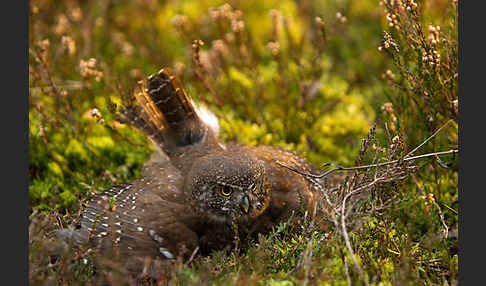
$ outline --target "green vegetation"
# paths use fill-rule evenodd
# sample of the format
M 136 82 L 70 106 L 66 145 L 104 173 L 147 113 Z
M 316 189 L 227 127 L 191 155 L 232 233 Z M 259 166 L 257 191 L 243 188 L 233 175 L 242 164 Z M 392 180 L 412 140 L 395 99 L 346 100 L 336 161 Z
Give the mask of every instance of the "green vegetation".
M 402 158 L 440 128 L 445 127 L 412 155 L 458 149 L 457 1 L 367 0 L 316 1 L 310 0 L 228 1 L 150 0 L 122 1 L 32 0 L 30 4 L 29 33 L 29 113 L 30 281 L 36 285 L 51 280 L 58 284 L 97 284 L 89 265 L 72 270 L 68 253 L 51 267 L 45 254 L 51 247 L 45 238 L 46 232 L 57 224 L 72 222 L 83 203 L 95 192 L 140 176 L 140 168 L 153 150 L 148 139 L 139 131 L 114 121 L 110 103 L 122 104 L 140 80 L 164 67 L 172 67 L 194 100 L 207 106 L 220 118 L 221 136 L 225 141 L 236 140 L 249 144 L 274 144 L 294 150 L 307 158 L 316 166 L 331 162 L 347 167 L 369 164 Z M 355 285 L 394 285 L 403 282 L 408 285 L 455 285 L 458 277 L 458 174 L 456 157 L 449 155 L 417 160 L 418 169 L 398 185 L 398 180 L 370 189 L 355 206 L 347 219 L 349 240 L 353 253 L 346 246 L 343 231 L 334 224 L 326 233 L 307 221 L 299 229 L 282 223 L 272 234 L 262 237 L 245 253 L 216 253 L 209 257 L 196 258 L 189 266 L 178 262 L 169 283 L 224 285 L 347 285 L 350 280 Z M 345 194 L 353 190 L 343 186 L 340 190 Z M 86 255 L 77 253 L 76 259 L 85 259 Z M 378 126 L 367 136 L 376 121 Z

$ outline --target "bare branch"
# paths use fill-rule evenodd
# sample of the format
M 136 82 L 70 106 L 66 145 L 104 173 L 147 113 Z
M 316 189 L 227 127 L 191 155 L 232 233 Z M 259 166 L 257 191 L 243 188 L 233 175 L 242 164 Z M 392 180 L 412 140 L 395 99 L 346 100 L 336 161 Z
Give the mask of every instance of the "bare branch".
M 419 155 L 412 157 L 389 161 L 387 162 L 368 165 L 351 167 L 343 167 L 337 164 L 333 163 L 327 163 L 323 165 L 324 167 L 329 166 L 335 166 L 336 168 L 317 175 L 309 173 L 301 172 L 297 170 L 278 161 L 275 161 L 277 164 L 301 175 L 313 178 L 322 178 L 327 176 L 337 171 L 349 171 L 366 169 L 380 167 L 395 164 L 401 162 L 405 162 L 428 157 L 442 155 L 451 154 L 455 154 L 459 152 L 458 148 L 453 150 L 437 152 Z
M 452 122 L 452 119 L 449 120 L 437 130 L 429 137 L 419 145 L 407 154 L 404 158 L 406 158 L 411 155 L 420 148 L 424 145 L 434 137 L 444 128 L 450 123 Z
M 192 253 L 189 259 L 185 264 L 185 265 L 189 265 L 193 260 L 199 250 L 199 246 L 197 246 Z

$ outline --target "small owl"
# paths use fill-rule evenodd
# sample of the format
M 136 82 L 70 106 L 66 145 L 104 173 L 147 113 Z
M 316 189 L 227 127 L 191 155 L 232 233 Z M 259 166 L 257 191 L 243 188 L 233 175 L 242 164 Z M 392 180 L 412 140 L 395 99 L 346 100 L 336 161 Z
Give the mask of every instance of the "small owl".
M 205 255 L 213 251 L 244 246 L 258 234 L 268 233 L 274 227 L 293 216 L 297 217 L 306 211 L 312 212 L 322 190 L 321 184 L 306 178 L 279 165 L 278 161 L 301 172 L 318 172 L 305 159 L 288 150 L 273 146 L 249 146 L 239 143 L 224 143 L 218 139 L 217 119 L 208 111 L 194 104 L 184 91 L 178 79 L 168 70 L 163 69 L 140 84 L 142 88 L 134 93 L 135 103 L 121 110 L 120 121 L 131 124 L 146 133 L 159 149 L 143 167 L 141 178 L 129 183 L 113 187 L 96 196 L 85 208 L 75 230 L 69 233 L 77 244 L 87 243 L 101 249 L 116 249 L 122 259 L 127 262 L 127 267 L 136 273 L 141 271 L 144 256 L 161 261 L 170 261 L 179 256 L 186 259 L 197 253 Z

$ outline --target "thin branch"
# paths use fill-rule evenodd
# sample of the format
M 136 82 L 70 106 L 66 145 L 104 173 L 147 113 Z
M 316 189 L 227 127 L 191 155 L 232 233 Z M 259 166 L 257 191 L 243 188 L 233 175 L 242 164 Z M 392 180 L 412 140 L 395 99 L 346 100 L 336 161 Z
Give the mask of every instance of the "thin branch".
M 352 286 L 351 278 L 350 277 L 348 267 L 347 261 L 347 257 L 345 256 L 344 255 L 344 260 L 345 272 L 347 280 L 348 285 L 351 286 Z
M 189 259 L 185 264 L 186 266 L 190 264 L 193 260 L 199 250 L 199 246 L 197 246 L 192 253 Z
M 60 90 L 59 89 L 52 78 L 51 72 L 50 72 L 48 64 L 43 57 L 40 56 L 33 48 L 29 48 L 29 52 L 34 56 L 36 60 L 41 66 L 44 72 L 49 85 L 54 93 L 56 97 L 55 96 L 56 102 L 56 112 L 59 116 L 59 108 L 61 104 L 61 100 L 63 97 Z M 69 115 L 71 112 L 69 105 L 66 105 Z
M 445 163 L 443 162 L 442 161 L 438 156 L 434 156 L 436 157 L 436 160 L 440 166 L 444 168 L 449 169 L 451 168 L 452 162 Z
M 430 153 L 419 155 L 412 157 L 405 158 L 386 162 L 368 165 L 351 167 L 343 167 L 337 164 L 333 163 L 327 163 L 322 166 L 324 167 L 333 165 L 337 168 L 325 172 L 321 174 L 317 175 L 309 173 L 302 172 L 298 170 L 284 164 L 278 161 L 274 161 L 281 166 L 297 173 L 301 175 L 313 178 L 317 178 L 319 179 L 327 176 L 337 171 L 349 171 L 365 169 L 395 164 L 401 162 L 411 161 L 414 160 L 433 156 L 451 154 L 455 154 L 459 152 L 458 149 L 451 149 L 453 150 Z
M 369 285 L 369 284 L 357 260 L 353 250 L 350 242 L 348 233 L 346 229 L 345 218 L 345 207 L 347 199 L 353 195 L 357 194 L 363 190 L 372 186 L 381 180 L 382 179 L 378 178 L 368 184 L 355 189 L 347 194 L 344 198 L 342 203 L 341 212 L 341 228 L 345 242 L 347 248 L 350 254 L 356 269 L 361 278 L 365 284 L 365 285 Z
M 424 145 L 434 137 L 445 127 L 451 122 L 452 122 L 452 119 L 449 120 L 437 130 L 429 137 L 419 145 L 407 154 L 404 158 L 406 158 L 412 154 Z

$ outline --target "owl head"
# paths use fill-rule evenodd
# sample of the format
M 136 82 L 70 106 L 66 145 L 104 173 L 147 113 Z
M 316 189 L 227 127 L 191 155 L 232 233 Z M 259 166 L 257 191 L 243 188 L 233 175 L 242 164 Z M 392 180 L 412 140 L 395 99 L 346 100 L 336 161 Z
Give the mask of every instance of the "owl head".
M 191 202 L 196 212 L 207 215 L 212 219 L 218 221 L 224 221 L 228 222 L 236 215 L 241 218 L 245 218 L 252 219 L 257 217 L 266 210 L 270 201 L 270 189 L 263 162 L 255 157 L 247 154 L 226 153 L 222 152 L 212 154 L 196 159 L 186 177 L 185 186 L 185 192 L 191 194 Z

